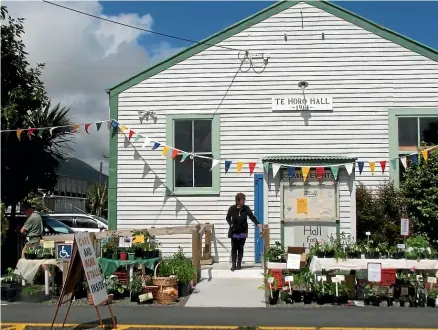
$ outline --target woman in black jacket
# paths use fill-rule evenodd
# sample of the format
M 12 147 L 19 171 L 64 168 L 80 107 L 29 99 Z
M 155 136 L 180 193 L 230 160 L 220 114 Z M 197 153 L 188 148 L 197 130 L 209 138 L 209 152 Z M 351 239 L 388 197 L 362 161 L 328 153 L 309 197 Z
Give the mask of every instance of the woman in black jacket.
M 247 219 L 249 218 L 259 229 L 261 233 L 263 228 L 257 220 L 249 206 L 245 205 L 246 197 L 243 193 L 238 193 L 235 198 L 235 204 L 230 207 L 227 214 L 226 219 L 230 227 L 228 233 L 228 237 L 231 238 L 231 246 L 232 248 L 231 253 L 232 263 L 231 272 L 236 269 L 240 270 L 243 256 L 243 252 L 246 239 L 248 236 L 248 224 Z

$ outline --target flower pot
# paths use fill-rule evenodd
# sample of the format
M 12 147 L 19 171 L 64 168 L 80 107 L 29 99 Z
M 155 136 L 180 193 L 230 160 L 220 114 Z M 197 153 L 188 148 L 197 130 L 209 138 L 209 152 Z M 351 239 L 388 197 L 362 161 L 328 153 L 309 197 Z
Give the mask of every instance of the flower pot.
M 128 254 L 125 252 L 120 252 L 120 260 L 127 260 Z
M 49 254 L 45 254 L 44 256 L 43 254 L 43 259 L 54 259 L 54 257 L 53 256 Z
M 142 258 L 145 259 L 150 259 L 152 256 L 152 251 L 142 251 Z
M 153 251 L 152 258 L 158 258 L 159 256 L 159 249 L 156 249 Z
M 50 299 L 50 296 L 46 296 L 44 292 L 42 291 L 34 294 L 26 295 L 22 295 L 22 300 L 23 302 L 34 303 L 40 303 L 42 302 Z
M 380 301 L 378 297 L 370 297 L 370 302 L 371 306 L 376 306 L 376 307 L 380 306 Z
M 130 301 L 133 302 L 137 302 L 138 304 L 139 300 L 139 293 L 137 292 L 131 292 L 130 297 Z
M 387 301 L 387 305 L 388 307 L 392 307 L 393 305 L 393 299 L 392 298 L 388 298 Z
M 20 301 L 21 299 L 21 295 L 22 287 L 20 283 L 14 282 L 1 282 L 1 299 L 9 302 L 13 302 Z
M 178 296 L 181 297 L 185 297 L 190 295 L 190 287 L 189 283 L 179 283 L 178 286 Z
M 324 258 L 325 254 L 323 251 L 319 251 L 317 252 L 316 252 L 315 256 L 319 258 Z
M 322 294 L 317 294 L 316 299 L 316 303 L 319 305 L 324 305 L 325 303 L 324 295 Z
M 365 306 L 369 306 L 370 305 L 370 301 L 367 297 L 365 300 L 364 298 L 364 304 Z
M 335 256 L 335 251 L 326 251 L 325 254 L 325 258 L 334 258 Z
M 403 300 L 399 300 L 399 303 L 400 307 L 405 307 L 405 301 Z
M 143 250 L 137 248 L 135 251 L 135 258 L 138 259 L 142 259 L 143 255 Z
M 303 300 L 304 304 L 311 304 L 313 300 L 313 296 L 312 292 L 305 292 L 303 296 Z
M 335 301 L 334 303 L 338 305 L 344 305 L 348 303 L 348 296 L 344 295 L 340 295 L 342 296 L 335 297 Z
M 25 253 L 24 254 L 25 259 L 31 260 L 35 260 L 37 256 L 35 255 L 37 254 Z
M 292 298 L 295 303 L 300 303 L 302 300 L 302 296 L 300 291 L 294 290 L 292 292 Z
M 436 306 L 436 299 L 431 297 L 428 297 L 427 300 L 427 307 L 430 307 L 435 308 Z
M 328 294 L 324 294 L 323 296 L 324 298 L 325 304 L 333 304 L 334 302 L 335 296 L 333 295 Z
M 128 260 L 135 260 L 135 253 L 127 253 L 128 257 Z
M 278 303 L 279 298 L 279 294 L 280 294 L 279 290 L 275 290 L 271 292 L 273 293 L 269 295 L 269 303 L 270 305 L 274 305 Z
M 112 253 L 111 255 L 111 259 L 115 260 L 119 260 L 119 254 L 117 253 Z

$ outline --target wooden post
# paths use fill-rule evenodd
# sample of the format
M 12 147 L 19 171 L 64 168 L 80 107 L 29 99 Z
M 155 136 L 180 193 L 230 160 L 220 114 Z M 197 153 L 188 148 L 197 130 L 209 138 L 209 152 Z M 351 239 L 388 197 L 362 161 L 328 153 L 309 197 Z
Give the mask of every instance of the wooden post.
M 267 262 L 265 259 L 265 254 L 268 250 L 270 246 L 270 241 L 269 224 L 268 226 L 267 224 L 263 226 L 263 233 L 264 243 L 263 258 L 264 270 L 264 274 L 266 274 L 267 270 Z
M 201 238 L 199 233 L 200 227 L 200 225 L 197 225 L 195 230 L 192 231 L 192 265 L 195 267 L 196 271 L 196 275 L 194 280 L 194 284 L 196 285 L 198 281 L 199 276 L 200 276 L 201 269 L 200 260 L 201 262 L 202 247 Z
M 202 265 L 211 265 L 213 262 L 211 255 L 211 248 L 212 234 L 211 229 L 206 229 L 205 233 L 204 246 L 203 254 L 201 262 Z M 206 223 L 207 225 L 209 224 L 207 223 Z

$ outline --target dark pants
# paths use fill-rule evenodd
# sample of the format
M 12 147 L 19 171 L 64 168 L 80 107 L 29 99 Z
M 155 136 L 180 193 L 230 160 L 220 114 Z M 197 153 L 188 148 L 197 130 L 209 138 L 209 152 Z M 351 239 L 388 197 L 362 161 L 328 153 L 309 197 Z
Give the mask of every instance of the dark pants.
M 236 264 L 240 266 L 242 262 L 243 256 L 244 247 L 246 239 L 244 238 L 232 238 L 231 241 L 231 252 L 232 264 L 236 266 Z

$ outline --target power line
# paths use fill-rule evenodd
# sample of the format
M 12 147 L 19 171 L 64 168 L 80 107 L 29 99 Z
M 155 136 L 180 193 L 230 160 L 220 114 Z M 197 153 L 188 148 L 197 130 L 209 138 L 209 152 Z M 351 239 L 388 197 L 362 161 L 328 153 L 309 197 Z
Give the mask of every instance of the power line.
M 146 32 L 166 37 L 183 41 L 190 42 L 198 44 L 204 44 L 209 46 L 221 48 L 240 52 L 241 50 L 229 47 L 206 43 L 207 42 L 198 41 L 180 37 L 175 36 L 159 32 L 154 31 L 123 23 L 102 17 L 85 12 L 65 6 L 45 0 L 42 2 L 55 6 L 83 15 L 98 19 L 115 24 L 127 27 Z

